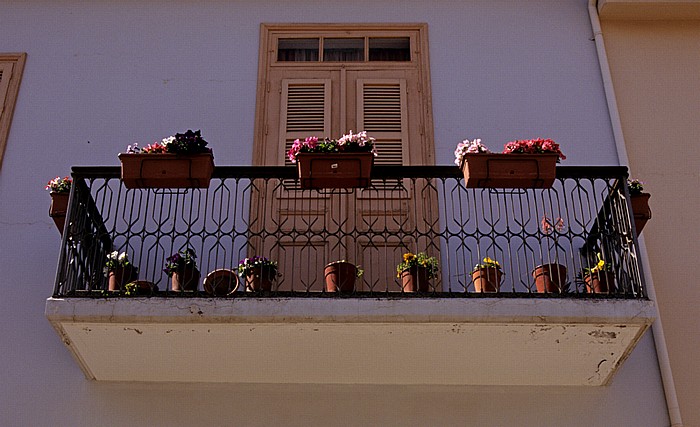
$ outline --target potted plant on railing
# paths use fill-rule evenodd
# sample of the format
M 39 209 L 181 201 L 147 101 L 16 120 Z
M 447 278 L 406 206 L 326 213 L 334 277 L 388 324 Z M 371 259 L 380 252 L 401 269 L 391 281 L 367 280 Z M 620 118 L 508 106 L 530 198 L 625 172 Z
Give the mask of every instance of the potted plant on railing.
M 121 162 L 121 178 L 126 188 L 208 188 L 214 167 L 212 150 L 207 147 L 207 142 L 201 136 L 200 131 L 188 130 L 184 133 L 179 133 L 139 149 L 138 144 L 129 145 L 126 153 L 120 153 L 119 158 Z
M 167 258 L 166 267 L 162 270 L 171 278 L 171 287 L 173 292 L 192 291 L 197 291 L 200 277 L 200 273 L 196 265 L 196 253 L 192 248 L 181 250 Z
M 105 275 L 108 279 L 108 290 L 113 292 L 122 290 L 126 284 L 133 282 L 137 279 L 138 272 L 138 268 L 131 263 L 126 252 L 119 253 L 118 251 L 113 251 L 107 255 L 107 260 L 104 267 L 104 271 Z
M 630 196 L 635 227 L 637 234 L 640 234 L 648 220 L 653 216 L 649 205 L 650 194 L 644 192 L 643 182 L 636 179 L 631 179 L 627 182 Z
M 482 263 L 475 265 L 475 266 L 472 272 L 472 278 L 475 288 L 475 292 L 480 293 L 492 293 L 499 292 L 503 274 L 499 262 L 485 256 Z
M 278 262 L 272 261 L 265 257 L 254 256 L 240 261 L 237 270 L 239 276 L 245 279 L 247 290 L 255 292 L 260 291 L 271 291 L 273 286 L 273 281 L 277 278 L 278 272 Z
M 558 144 L 550 139 L 536 139 L 511 141 L 506 144 L 502 154 L 492 153 L 482 144 L 480 138 L 472 141 L 466 140 L 458 144 L 455 154 L 455 163 L 463 170 L 466 188 L 550 188 L 556 176 L 556 163 L 566 158 L 560 149 Z
M 411 293 L 416 292 L 428 292 L 430 288 L 430 279 L 436 277 L 438 272 L 438 261 L 436 257 L 429 257 L 426 253 L 422 252 L 415 254 L 409 252 L 403 255 L 403 262 L 397 265 L 397 278 L 401 278 L 402 288 L 403 292 Z
M 325 288 L 326 292 L 331 292 L 352 293 L 355 289 L 356 279 L 362 277 L 364 270 L 345 260 L 339 260 L 326 265 L 324 269 Z
M 607 294 L 615 291 L 614 281 L 615 279 L 612 269 L 611 263 L 607 262 L 603 259 L 602 254 L 598 251 L 597 256 L 598 261 L 595 266 L 583 268 L 583 274 L 587 292 L 597 294 Z
M 57 177 L 49 181 L 45 188 L 46 190 L 50 191 L 51 203 L 49 211 L 49 215 L 53 220 L 59 231 L 62 234 L 64 228 L 70 190 L 72 185 L 72 181 L 70 177 L 63 177 L 57 176 Z
M 349 134 L 343 136 L 337 140 L 327 138 L 320 141 L 316 136 L 308 137 L 303 141 L 296 139 L 287 154 L 290 161 L 297 164 L 301 188 L 342 188 L 365 187 L 369 186 L 373 157 L 377 155 L 374 138 L 368 137 L 365 131 L 354 134 L 350 130 Z
M 532 272 L 536 287 L 538 293 L 560 293 L 565 291 L 567 270 L 566 266 L 560 264 L 558 255 L 560 247 L 558 241 L 559 234 L 563 232 L 566 227 L 562 218 L 556 218 L 556 220 L 551 220 L 544 214 L 541 223 L 541 229 L 544 234 L 546 239 L 552 239 L 553 243 L 549 250 L 554 250 L 555 263 L 547 263 L 537 266 Z

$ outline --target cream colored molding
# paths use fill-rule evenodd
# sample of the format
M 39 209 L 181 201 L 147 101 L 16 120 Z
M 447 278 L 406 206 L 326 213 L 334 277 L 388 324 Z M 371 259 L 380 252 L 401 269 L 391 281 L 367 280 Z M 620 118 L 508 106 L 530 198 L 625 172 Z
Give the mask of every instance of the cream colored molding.
M 597 7 L 600 18 L 604 20 L 700 20 L 700 0 L 599 0 Z
M 0 98 L 0 170 L 2 166 L 3 159 L 13 115 L 25 64 L 27 55 L 26 53 L 0 53 L 0 64 L 11 64 L 11 73 L 9 83 L 4 99 Z

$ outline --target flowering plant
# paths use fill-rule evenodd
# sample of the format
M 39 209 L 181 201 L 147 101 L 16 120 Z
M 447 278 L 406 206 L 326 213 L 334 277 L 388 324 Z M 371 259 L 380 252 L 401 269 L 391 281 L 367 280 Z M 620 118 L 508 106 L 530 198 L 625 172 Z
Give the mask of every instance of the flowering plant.
M 60 193 L 69 193 L 72 185 L 72 181 L 71 178 L 67 176 L 63 178 L 57 176 L 57 177 L 49 181 L 46 186 L 45 189 L 51 192 Z
M 377 156 L 374 138 L 368 137 L 366 131 L 362 131 L 354 135 L 351 130 L 348 135 L 343 135 L 340 139 L 336 140 L 327 138 L 321 141 L 315 136 L 308 137 L 303 141 L 296 139 L 293 143 L 291 149 L 286 153 L 291 163 L 296 163 L 296 158 L 299 153 L 331 153 L 354 152 L 370 152 Z
M 557 162 L 561 160 L 565 160 L 566 156 L 562 153 L 558 144 L 550 139 L 536 138 L 538 139 L 522 140 L 517 140 L 509 142 L 505 145 L 503 153 L 506 154 L 517 153 L 534 154 L 553 153 L 558 155 Z
M 150 144 L 143 148 L 138 147 L 138 143 L 127 146 L 127 153 L 158 154 L 170 153 L 175 154 L 191 154 L 212 153 L 211 149 L 206 147 L 208 142 L 202 138 L 200 130 L 194 131 L 188 130 L 184 133 L 177 133 L 176 135 L 165 138 L 161 141 Z
M 187 249 L 179 251 L 166 259 L 167 262 L 165 267 L 163 270 L 169 277 L 173 275 L 173 273 L 181 271 L 187 267 L 196 268 L 196 254 L 194 250 L 188 247 Z
M 455 165 L 461 166 L 463 161 L 464 155 L 470 153 L 490 153 L 489 149 L 481 143 L 481 139 L 474 139 L 472 142 L 467 139 L 457 145 L 457 147 L 454 153 L 455 157 Z
M 403 255 L 403 262 L 397 265 L 397 277 L 401 277 L 403 271 L 415 266 L 418 266 L 426 268 L 428 272 L 428 278 L 432 278 L 436 276 L 438 272 L 438 261 L 436 257 L 429 257 L 426 253 L 422 252 L 415 254 L 409 252 Z
M 587 267 L 583 268 L 584 274 L 589 275 L 599 272 L 605 272 L 612 271 L 612 265 L 604 260 L 601 253 L 598 251 L 597 256 L 598 261 L 595 266 L 591 267 Z
M 501 268 L 499 262 L 494 260 L 489 257 L 485 257 L 484 259 L 483 257 L 483 262 L 479 264 L 476 264 L 472 271 L 474 272 L 481 269 L 488 268 L 495 268 L 499 270 L 500 272 Z
M 103 271 L 106 277 L 110 272 L 122 267 L 130 267 L 135 268 L 131 263 L 126 252 L 119 253 L 118 251 L 113 251 L 107 255 L 107 260 L 104 267 Z
M 258 267 L 267 269 L 270 275 L 272 276 L 277 274 L 278 264 L 276 261 L 272 261 L 264 257 L 254 256 L 250 258 L 246 258 L 240 261 L 237 270 L 239 276 L 244 277 L 249 276 L 254 274 L 253 269 Z
M 627 183 L 630 195 L 633 196 L 642 194 L 643 190 L 644 190 L 643 183 L 643 182 L 637 179 L 628 179 Z

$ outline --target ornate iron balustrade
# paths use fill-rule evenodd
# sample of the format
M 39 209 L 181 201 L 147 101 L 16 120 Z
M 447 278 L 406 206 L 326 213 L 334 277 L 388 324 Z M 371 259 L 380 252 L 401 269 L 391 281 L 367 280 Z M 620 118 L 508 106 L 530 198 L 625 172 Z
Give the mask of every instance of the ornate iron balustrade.
M 558 167 L 556 184 L 550 189 L 465 189 L 460 169 L 448 166 L 375 166 L 372 184 L 368 189 L 302 190 L 297 187 L 296 169 L 289 167 L 230 167 L 216 167 L 209 189 L 126 189 L 119 179 L 120 167 L 73 167 L 73 182 L 53 296 L 104 296 L 108 281 L 103 271 L 107 255 L 112 251 L 125 252 L 139 269 L 139 279 L 155 284 L 158 289 L 152 296 L 206 296 L 200 283 L 198 292 L 172 293 L 167 275 L 162 271 L 166 257 L 188 246 L 196 251 L 202 278 L 216 269 L 235 269 L 240 259 L 257 255 L 279 261 L 279 275 L 271 292 L 251 292 L 244 283 L 226 297 L 267 296 L 349 296 L 324 291 L 323 267 L 330 262 L 344 258 L 365 269 L 350 296 L 435 297 L 608 297 L 646 298 L 626 184 L 626 167 Z M 439 259 L 440 272 L 431 280 L 428 292 L 404 293 L 395 268 L 405 252 L 425 252 Z M 500 262 L 504 274 L 499 293 L 477 293 L 470 272 L 485 256 Z M 610 293 L 591 293 L 584 282 L 583 269 L 595 267 L 599 256 L 608 263 L 616 281 Z M 566 266 L 560 292 L 537 293 L 533 272 L 535 266 L 556 263 Z

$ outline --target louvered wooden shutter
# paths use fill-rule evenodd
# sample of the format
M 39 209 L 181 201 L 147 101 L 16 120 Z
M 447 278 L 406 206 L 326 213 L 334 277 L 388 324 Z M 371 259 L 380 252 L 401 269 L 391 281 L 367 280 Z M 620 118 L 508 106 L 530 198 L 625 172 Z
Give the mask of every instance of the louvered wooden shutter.
M 0 118 L 4 110 L 4 105 L 6 100 L 9 83 L 12 74 L 13 64 L 11 63 L 0 63 Z
M 309 136 L 315 136 L 321 139 L 331 136 L 331 79 L 283 79 L 281 92 L 280 137 L 286 154 L 295 139 L 303 139 Z M 285 156 L 284 163 L 289 165 L 289 161 Z
M 409 148 L 408 137 L 406 94 L 406 81 L 402 79 L 385 79 L 379 80 L 357 79 L 357 113 L 358 131 L 365 130 L 368 134 L 376 139 L 377 149 L 379 156 L 375 158 L 375 164 L 397 165 L 408 164 L 408 152 Z

